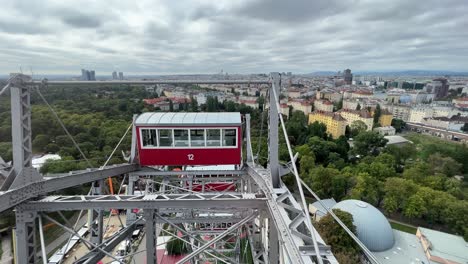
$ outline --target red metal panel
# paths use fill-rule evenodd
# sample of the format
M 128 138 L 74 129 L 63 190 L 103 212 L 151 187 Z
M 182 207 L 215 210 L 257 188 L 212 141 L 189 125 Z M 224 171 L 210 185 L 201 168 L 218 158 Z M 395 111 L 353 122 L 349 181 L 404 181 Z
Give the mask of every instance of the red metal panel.
M 175 166 L 186 165 L 227 165 L 229 164 L 236 165 L 241 163 L 241 158 L 242 134 L 240 127 L 234 127 L 238 129 L 238 144 L 237 148 L 169 148 L 171 149 L 165 148 L 142 149 L 141 146 L 139 126 L 137 129 L 137 135 L 139 156 L 140 164 L 144 166 L 163 165 Z M 143 126 L 146 128 L 150 128 L 150 126 Z M 213 128 L 212 126 L 207 128 Z

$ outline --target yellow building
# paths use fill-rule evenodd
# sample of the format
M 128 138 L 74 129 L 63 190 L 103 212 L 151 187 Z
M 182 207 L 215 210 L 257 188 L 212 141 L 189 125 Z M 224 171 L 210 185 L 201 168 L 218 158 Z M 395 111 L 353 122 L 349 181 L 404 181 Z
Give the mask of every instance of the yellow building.
M 327 133 L 331 134 L 334 139 L 335 139 L 343 135 L 345 135 L 346 125 L 346 120 L 342 118 L 339 114 L 330 112 L 315 111 L 311 113 L 310 112 L 308 122 L 309 124 L 313 123 L 317 121 L 317 122 L 325 124 L 327 128 Z
M 356 110 L 342 109 L 338 111 L 337 111 L 345 120 L 346 118 L 346 123 L 349 127 L 355 121 L 361 121 L 366 124 L 367 128 L 367 131 L 371 131 L 373 127 L 373 118 L 370 112 L 366 110 Z
M 385 109 L 381 111 L 381 115 L 379 119 L 379 124 L 383 127 L 391 126 L 392 120 L 392 113 L 390 113 L 387 109 L 386 111 Z

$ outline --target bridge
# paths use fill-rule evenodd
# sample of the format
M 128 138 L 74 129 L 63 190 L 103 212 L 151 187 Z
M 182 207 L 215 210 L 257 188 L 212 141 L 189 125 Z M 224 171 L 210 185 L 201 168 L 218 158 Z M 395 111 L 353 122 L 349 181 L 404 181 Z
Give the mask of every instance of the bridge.
M 406 126 L 409 130 L 417 132 L 434 136 L 449 140 L 461 142 L 468 143 L 468 134 L 434 127 L 432 127 L 416 123 L 406 122 Z

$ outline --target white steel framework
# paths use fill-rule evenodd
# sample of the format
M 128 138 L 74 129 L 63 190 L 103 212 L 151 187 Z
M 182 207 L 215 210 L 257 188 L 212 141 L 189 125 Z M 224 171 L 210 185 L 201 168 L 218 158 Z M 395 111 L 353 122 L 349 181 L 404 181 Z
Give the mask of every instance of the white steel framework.
M 128 236 L 138 223 L 146 223 L 146 263 L 156 263 L 156 239 L 161 230 L 156 227 L 165 222 L 182 233 L 184 237 L 177 237 L 188 243 L 191 251 L 183 260 L 212 260 L 218 263 L 238 263 L 243 258 L 241 253 L 251 252 L 253 263 L 337 263 L 332 253 L 308 220 L 307 208 L 297 201 L 282 182 L 280 176 L 285 173 L 278 160 L 278 136 L 279 116 L 277 104 L 281 83 L 280 73 L 272 73 L 270 80 L 205 80 L 121 81 L 32 81 L 28 75 L 16 74 L 11 78 L 2 93 L 9 87 L 11 91 L 14 164 L 0 194 L 0 211 L 16 207 L 16 258 L 19 263 L 34 263 L 38 261 L 36 250 L 37 246 L 36 230 L 39 215 L 55 223 L 69 233 L 78 235 L 74 227 L 60 224 L 45 212 L 72 210 L 90 210 L 90 239 L 80 237 L 91 249 L 89 253 L 81 258 L 76 263 L 94 263 L 106 255 L 116 259 L 108 252 Z M 42 177 L 31 165 L 31 122 L 30 89 L 47 83 L 52 85 L 85 84 L 270 84 L 269 133 L 269 164 L 267 169 L 254 164 L 250 133 L 250 116 L 246 116 L 247 157 L 243 168 L 232 171 L 191 171 L 173 172 L 141 167 L 136 163 L 136 131 L 134 126 L 132 130 L 132 145 L 130 163 L 46 177 Z M 103 210 L 127 209 L 126 227 L 108 239 L 103 240 Z M 127 195 L 102 195 L 102 180 L 111 176 L 128 175 Z M 47 193 L 94 181 L 92 195 L 58 196 L 43 196 Z M 222 182 L 235 185 L 235 191 L 213 192 L 207 187 L 209 182 Z M 211 241 L 204 241 L 197 238 L 201 234 L 215 235 Z M 143 184 L 145 188 L 143 194 L 135 194 L 136 187 Z M 193 183 L 203 186 L 199 193 L 192 190 Z M 142 209 L 144 213 L 140 217 L 132 209 Z M 234 248 L 225 248 L 230 242 Z M 216 228 L 225 224 L 221 231 Z M 241 239 L 241 234 L 245 235 L 245 239 Z

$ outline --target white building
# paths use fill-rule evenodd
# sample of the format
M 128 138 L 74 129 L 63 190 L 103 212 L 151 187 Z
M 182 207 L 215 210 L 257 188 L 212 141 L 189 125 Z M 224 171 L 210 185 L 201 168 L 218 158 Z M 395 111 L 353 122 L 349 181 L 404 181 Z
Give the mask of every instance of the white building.
M 373 131 L 377 132 L 382 135 L 384 136 L 388 136 L 395 135 L 396 133 L 396 129 L 394 127 L 390 126 L 385 126 L 387 127 L 382 127 L 374 128 Z
M 431 108 L 425 107 L 414 107 L 416 108 L 412 108 L 410 111 L 408 122 L 417 123 L 422 123 L 422 120 L 425 118 L 432 117 L 432 112 Z
M 333 107 L 334 107 L 333 103 L 327 100 L 315 100 L 314 103 L 314 110 L 328 112 L 333 112 Z

